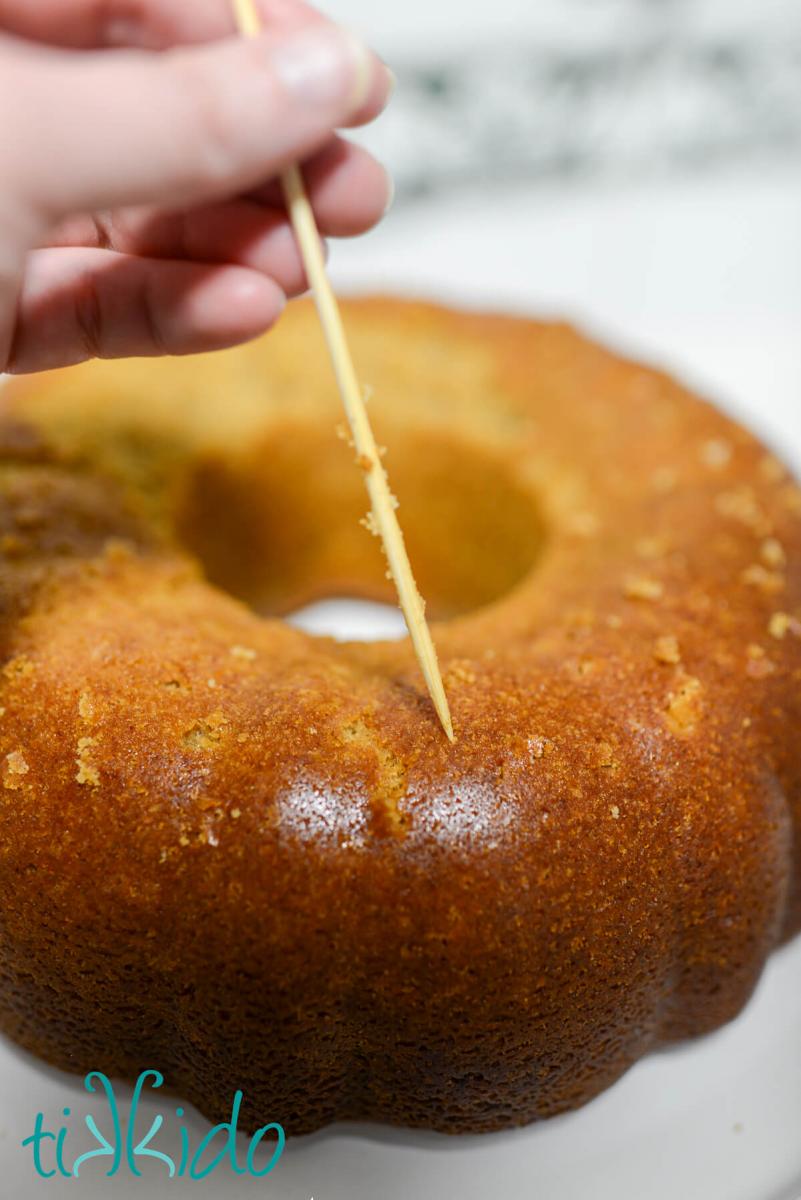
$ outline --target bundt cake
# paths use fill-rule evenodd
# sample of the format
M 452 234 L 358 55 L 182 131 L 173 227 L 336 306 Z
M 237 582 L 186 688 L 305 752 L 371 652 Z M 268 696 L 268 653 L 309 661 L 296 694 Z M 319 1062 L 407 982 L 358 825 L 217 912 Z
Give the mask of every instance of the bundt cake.
M 308 600 L 335 594 L 392 599 L 379 544 L 360 524 L 365 502 L 312 307 L 298 303 L 266 342 L 196 361 L 101 363 L 8 383 L 0 412 L 1 687 L 0 754 L 0 1030 L 59 1068 L 133 1078 L 150 1067 L 212 1119 L 226 1120 L 237 1088 L 245 1093 L 244 1124 L 280 1121 L 293 1134 L 351 1117 L 454 1132 L 496 1130 L 577 1107 L 604 1089 L 651 1047 L 714 1029 L 741 1011 L 772 949 L 801 927 L 801 490 L 781 462 L 745 431 L 661 373 L 617 357 L 563 326 L 373 298 L 346 304 L 345 316 L 396 492 L 411 559 L 428 604 L 458 739 L 452 747 L 439 728 L 408 642 L 344 643 L 310 637 L 280 618 Z

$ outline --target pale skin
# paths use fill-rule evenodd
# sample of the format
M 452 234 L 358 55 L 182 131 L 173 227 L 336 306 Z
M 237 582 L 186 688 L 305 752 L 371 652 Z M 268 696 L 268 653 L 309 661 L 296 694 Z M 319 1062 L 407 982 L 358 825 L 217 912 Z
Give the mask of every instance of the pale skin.
M 335 131 L 371 121 L 383 109 L 391 90 L 391 75 L 375 55 L 300 0 L 259 0 L 265 34 L 251 43 L 237 37 L 229 0 L 0 0 L 0 370 L 23 374 L 92 358 L 191 353 L 228 347 L 263 333 L 277 321 L 287 300 L 307 289 L 303 267 L 277 181 L 284 167 L 301 160 L 320 231 L 327 237 L 351 236 L 366 231 L 384 215 L 392 191 L 383 167 Z

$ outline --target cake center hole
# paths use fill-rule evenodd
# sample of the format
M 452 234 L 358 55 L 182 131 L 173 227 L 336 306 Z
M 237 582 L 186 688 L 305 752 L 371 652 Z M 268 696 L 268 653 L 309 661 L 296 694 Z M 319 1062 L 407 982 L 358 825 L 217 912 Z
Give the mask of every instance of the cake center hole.
M 401 610 L 395 605 L 372 602 L 350 598 L 337 598 L 312 603 L 288 615 L 288 623 L 314 636 L 331 637 L 338 641 L 363 641 L 400 640 L 408 634 Z
M 210 581 L 265 616 L 287 616 L 307 631 L 351 641 L 402 637 L 405 630 L 379 540 L 364 527 L 368 504 L 362 471 L 355 465 L 353 452 L 329 426 L 288 425 L 268 441 L 231 456 L 209 457 L 199 464 L 177 501 L 176 524 L 180 539 L 201 562 Z M 379 431 L 379 441 L 390 447 L 386 461 L 390 482 L 399 502 L 399 517 L 414 574 L 430 619 L 448 619 L 489 605 L 515 587 L 531 571 L 542 550 L 545 532 L 537 496 L 514 475 L 514 445 L 506 453 L 460 437 L 458 431 L 422 430 L 399 426 Z

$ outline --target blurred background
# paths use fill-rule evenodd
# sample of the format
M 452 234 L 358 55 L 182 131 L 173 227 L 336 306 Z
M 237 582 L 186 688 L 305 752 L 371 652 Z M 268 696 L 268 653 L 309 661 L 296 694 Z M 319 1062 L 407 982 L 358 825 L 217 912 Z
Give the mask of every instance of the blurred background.
M 398 188 L 395 208 L 380 229 L 361 241 L 334 249 L 333 272 L 342 290 L 397 290 L 455 301 L 566 317 L 625 350 L 667 367 L 758 428 L 801 464 L 801 3 L 797 0 L 444 0 L 375 4 L 375 0 L 325 0 L 321 6 L 368 37 L 399 75 L 399 88 L 389 112 L 361 138 L 392 168 Z

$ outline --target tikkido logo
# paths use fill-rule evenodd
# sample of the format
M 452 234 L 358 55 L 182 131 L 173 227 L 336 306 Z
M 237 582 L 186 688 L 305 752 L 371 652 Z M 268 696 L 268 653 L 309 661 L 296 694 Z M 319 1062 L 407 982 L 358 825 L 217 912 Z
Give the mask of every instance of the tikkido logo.
M 111 1161 L 105 1177 L 111 1178 L 126 1170 L 136 1177 L 142 1177 L 140 1165 L 146 1160 L 161 1162 L 169 1178 L 204 1179 L 228 1160 L 229 1169 L 236 1175 L 263 1178 L 272 1172 L 283 1154 L 286 1139 L 283 1127 L 275 1122 L 258 1129 L 250 1140 L 245 1156 L 245 1166 L 240 1165 L 236 1146 L 237 1128 L 243 1097 L 242 1091 L 235 1092 L 231 1120 L 210 1128 L 193 1153 L 187 1128 L 181 1121 L 185 1111 L 180 1106 L 174 1110 L 179 1122 L 180 1157 L 178 1161 L 163 1150 L 154 1148 L 152 1144 L 165 1122 L 164 1116 L 157 1113 L 145 1135 L 140 1136 L 137 1125 L 144 1088 L 150 1080 L 154 1090 L 162 1088 L 164 1077 L 157 1070 L 146 1070 L 139 1077 L 134 1088 L 129 1115 L 124 1126 L 113 1086 L 107 1077 L 99 1072 L 91 1072 L 83 1079 L 86 1091 L 94 1095 L 100 1090 L 105 1097 L 108 1136 L 102 1131 L 92 1113 L 84 1117 L 85 1126 L 94 1141 L 93 1147 L 74 1158 L 70 1167 L 67 1162 L 67 1145 L 70 1134 L 69 1125 L 63 1125 L 56 1131 L 45 1128 L 44 1113 L 37 1114 L 33 1133 L 21 1143 L 24 1148 L 31 1147 L 34 1169 L 39 1177 L 49 1179 L 57 1176 L 79 1179 L 82 1167 L 93 1160 Z M 275 1137 L 274 1148 L 267 1164 L 257 1168 L 256 1155 L 265 1139 Z M 222 1134 L 224 1141 L 209 1159 L 210 1146 Z M 71 1117 L 71 1109 L 65 1108 L 62 1115 Z M 262 1149 L 266 1153 L 272 1143 L 268 1142 Z

